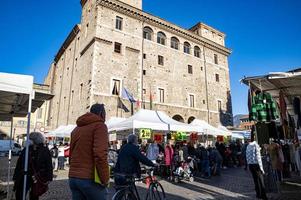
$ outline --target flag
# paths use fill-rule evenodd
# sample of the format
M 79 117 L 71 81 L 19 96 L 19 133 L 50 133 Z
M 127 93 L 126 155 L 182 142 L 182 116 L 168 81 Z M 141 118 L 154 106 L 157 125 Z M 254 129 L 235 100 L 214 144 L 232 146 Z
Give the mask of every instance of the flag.
M 118 103 L 117 107 L 123 109 L 125 113 L 126 112 L 130 112 L 128 109 L 123 103 L 119 97 L 118 98 Z
M 129 100 L 131 103 L 135 103 L 136 101 L 131 93 L 125 88 L 123 88 L 122 91 L 122 98 Z

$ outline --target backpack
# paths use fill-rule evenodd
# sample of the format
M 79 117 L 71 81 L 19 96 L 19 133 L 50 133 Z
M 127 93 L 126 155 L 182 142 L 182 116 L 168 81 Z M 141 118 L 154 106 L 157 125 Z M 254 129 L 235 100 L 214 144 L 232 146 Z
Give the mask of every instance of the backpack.
M 58 156 L 58 149 L 57 148 L 53 148 L 51 151 L 51 155 L 53 158 L 57 158 Z

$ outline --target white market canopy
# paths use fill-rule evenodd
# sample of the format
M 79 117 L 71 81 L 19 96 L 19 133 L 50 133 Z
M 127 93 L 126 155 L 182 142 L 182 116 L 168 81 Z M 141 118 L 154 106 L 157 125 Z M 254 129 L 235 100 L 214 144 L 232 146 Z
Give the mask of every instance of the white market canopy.
M 45 136 L 48 137 L 71 137 L 72 130 L 73 131 L 76 127 L 76 125 L 61 125 L 56 129 L 47 133 Z M 110 127 L 127 119 L 125 118 L 112 117 L 112 118 L 106 122 L 106 124 L 109 128 Z
M 203 128 L 205 134 L 211 135 L 216 137 L 217 136 L 229 136 L 229 132 L 224 130 L 219 129 L 213 126 L 202 120 L 196 119 L 194 120 L 189 124 L 195 126 L 199 126 Z
M 75 127 L 76 129 L 76 125 L 69 125 L 63 126 L 64 125 L 60 126 L 56 129 L 46 134 L 46 137 L 71 137 L 71 133 L 74 129 Z
M 245 136 L 245 132 L 243 131 L 232 131 L 232 136 L 231 134 L 232 138 L 243 139 L 245 138 L 244 134 Z
M 218 127 L 219 130 L 223 131 L 224 135 L 227 136 L 231 136 L 232 134 L 233 133 L 224 126 L 220 125 Z
M 126 118 L 112 117 L 107 121 L 105 123 L 107 126 L 109 130 L 110 128 L 111 127 L 112 127 L 117 124 L 121 122 L 126 120 Z
M 193 126 L 183 123 L 177 121 L 169 117 L 168 115 L 161 111 L 157 111 L 141 109 L 137 113 L 123 121 L 108 126 L 109 132 L 116 131 L 132 130 L 135 129 L 148 128 L 153 130 L 170 131 L 195 132 L 203 132 L 203 131 L 202 127 L 198 126 Z
M 41 107 L 45 100 L 50 100 L 53 96 L 53 95 L 40 92 L 34 91 L 33 84 L 34 86 L 33 80 L 33 76 L 15 74 L 3 73 L 0 72 L 0 121 L 11 121 L 13 117 L 26 117 L 28 113 L 29 101 L 29 95 L 33 96 L 31 107 L 31 112 L 35 112 L 37 108 Z

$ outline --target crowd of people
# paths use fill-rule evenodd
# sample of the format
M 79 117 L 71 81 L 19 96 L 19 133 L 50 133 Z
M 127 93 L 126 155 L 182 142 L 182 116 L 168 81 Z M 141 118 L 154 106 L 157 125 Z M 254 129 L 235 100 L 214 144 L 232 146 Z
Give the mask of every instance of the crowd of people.
M 47 145 L 50 150 L 52 158 L 53 169 L 54 171 L 63 170 L 65 169 L 65 164 L 69 165 L 70 146 L 68 143 L 63 144 L 63 142 L 59 142 L 59 145 L 58 145 L 55 143 L 54 143 L 52 148 Z
M 14 176 L 16 199 L 22 199 L 23 193 L 23 177 L 26 172 L 28 177 L 26 192 L 30 191 L 30 199 L 34 200 L 37 199 L 48 190 L 48 183 L 53 179 L 53 170 L 63 170 L 66 162 L 69 164 L 69 184 L 71 191 L 73 200 L 84 199 L 106 199 L 106 188 L 109 182 L 110 174 L 108 159 L 109 151 L 108 131 L 105 123 L 105 110 L 103 104 L 94 104 L 91 108 L 89 112 L 78 118 L 76 127 L 71 134 L 71 138 L 70 145 L 61 143 L 57 146 L 55 143 L 52 148 L 48 148 L 45 139 L 41 133 L 31 133 L 29 138 L 31 142 L 29 150 L 29 170 L 24 172 L 25 149 L 23 150 L 21 156 L 19 157 Z M 158 142 L 153 140 L 143 141 L 139 140 L 136 135 L 129 135 L 128 139 L 124 141 L 120 149 L 116 150 L 118 156 L 114 171 L 115 185 L 121 185 L 126 184 L 118 174 L 135 174 L 139 176 L 141 173 L 141 168 L 140 163 L 153 167 L 157 167 L 157 172 L 161 176 L 172 177 L 180 174 L 175 174 L 186 170 L 193 175 L 200 175 L 205 178 L 209 178 L 215 175 L 221 175 L 221 168 L 224 168 L 243 165 L 246 158 L 244 152 L 246 147 L 238 141 L 226 145 L 222 142 L 218 142 L 213 146 L 205 147 L 195 142 L 177 141 L 169 140 L 165 143 Z
M 207 179 L 213 175 L 221 175 L 221 168 L 237 167 L 246 166 L 245 155 L 247 141 L 244 145 L 238 140 L 227 145 L 223 142 L 216 142 L 214 146 L 203 146 L 194 142 L 189 142 L 183 141 L 174 143 L 171 141 L 169 141 L 164 145 L 155 141 L 149 140 L 146 142 L 141 142 L 140 147 L 140 151 L 155 163 L 166 166 L 168 170 L 171 170 L 171 172 L 166 172 L 169 174 L 185 163 L 189 165 L 191 171 L 195 174 L 200 174 Z

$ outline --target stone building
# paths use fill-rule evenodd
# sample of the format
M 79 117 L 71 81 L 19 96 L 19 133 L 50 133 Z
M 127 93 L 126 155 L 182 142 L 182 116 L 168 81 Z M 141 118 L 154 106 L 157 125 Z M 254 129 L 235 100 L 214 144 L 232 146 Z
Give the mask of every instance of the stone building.
M 225 45 L 225 34 L 203 23 L 198 23 L 188 30 L 180 27 L 165 20 L 142 11 L 142 0 L 81 0 L 82 10 L 81 22 L 73 28 L 56 55 L 44 83 L 50 85 L 52 93 L 56 96 L 51 101 L 49 117 L 49 123 L 54 128 L 60 125 L 74 124 L 78 116 L 86 112 L 93 103 L 100 102 L 106 105 L 108 118 L 113 117 L 128 117 L 131 113 L 126 113 L 117 108 L 118 99 L 121 95 L 122 88 L 126 88 L 137 99 L 141 102 L 139 106 L 134 106 L 135 112 L 140 107 L 149 109 L 152 101 L 152 109 L 164 111 L 174 119 L 188 123 L 195 118 L 202 119 L 213 125 L 222 124 L 227 125 L 232 123 L 232 115 L 228 57 L 231 52 Z M 123 103 L 130 109 L 128 100 L 122 99 Z

